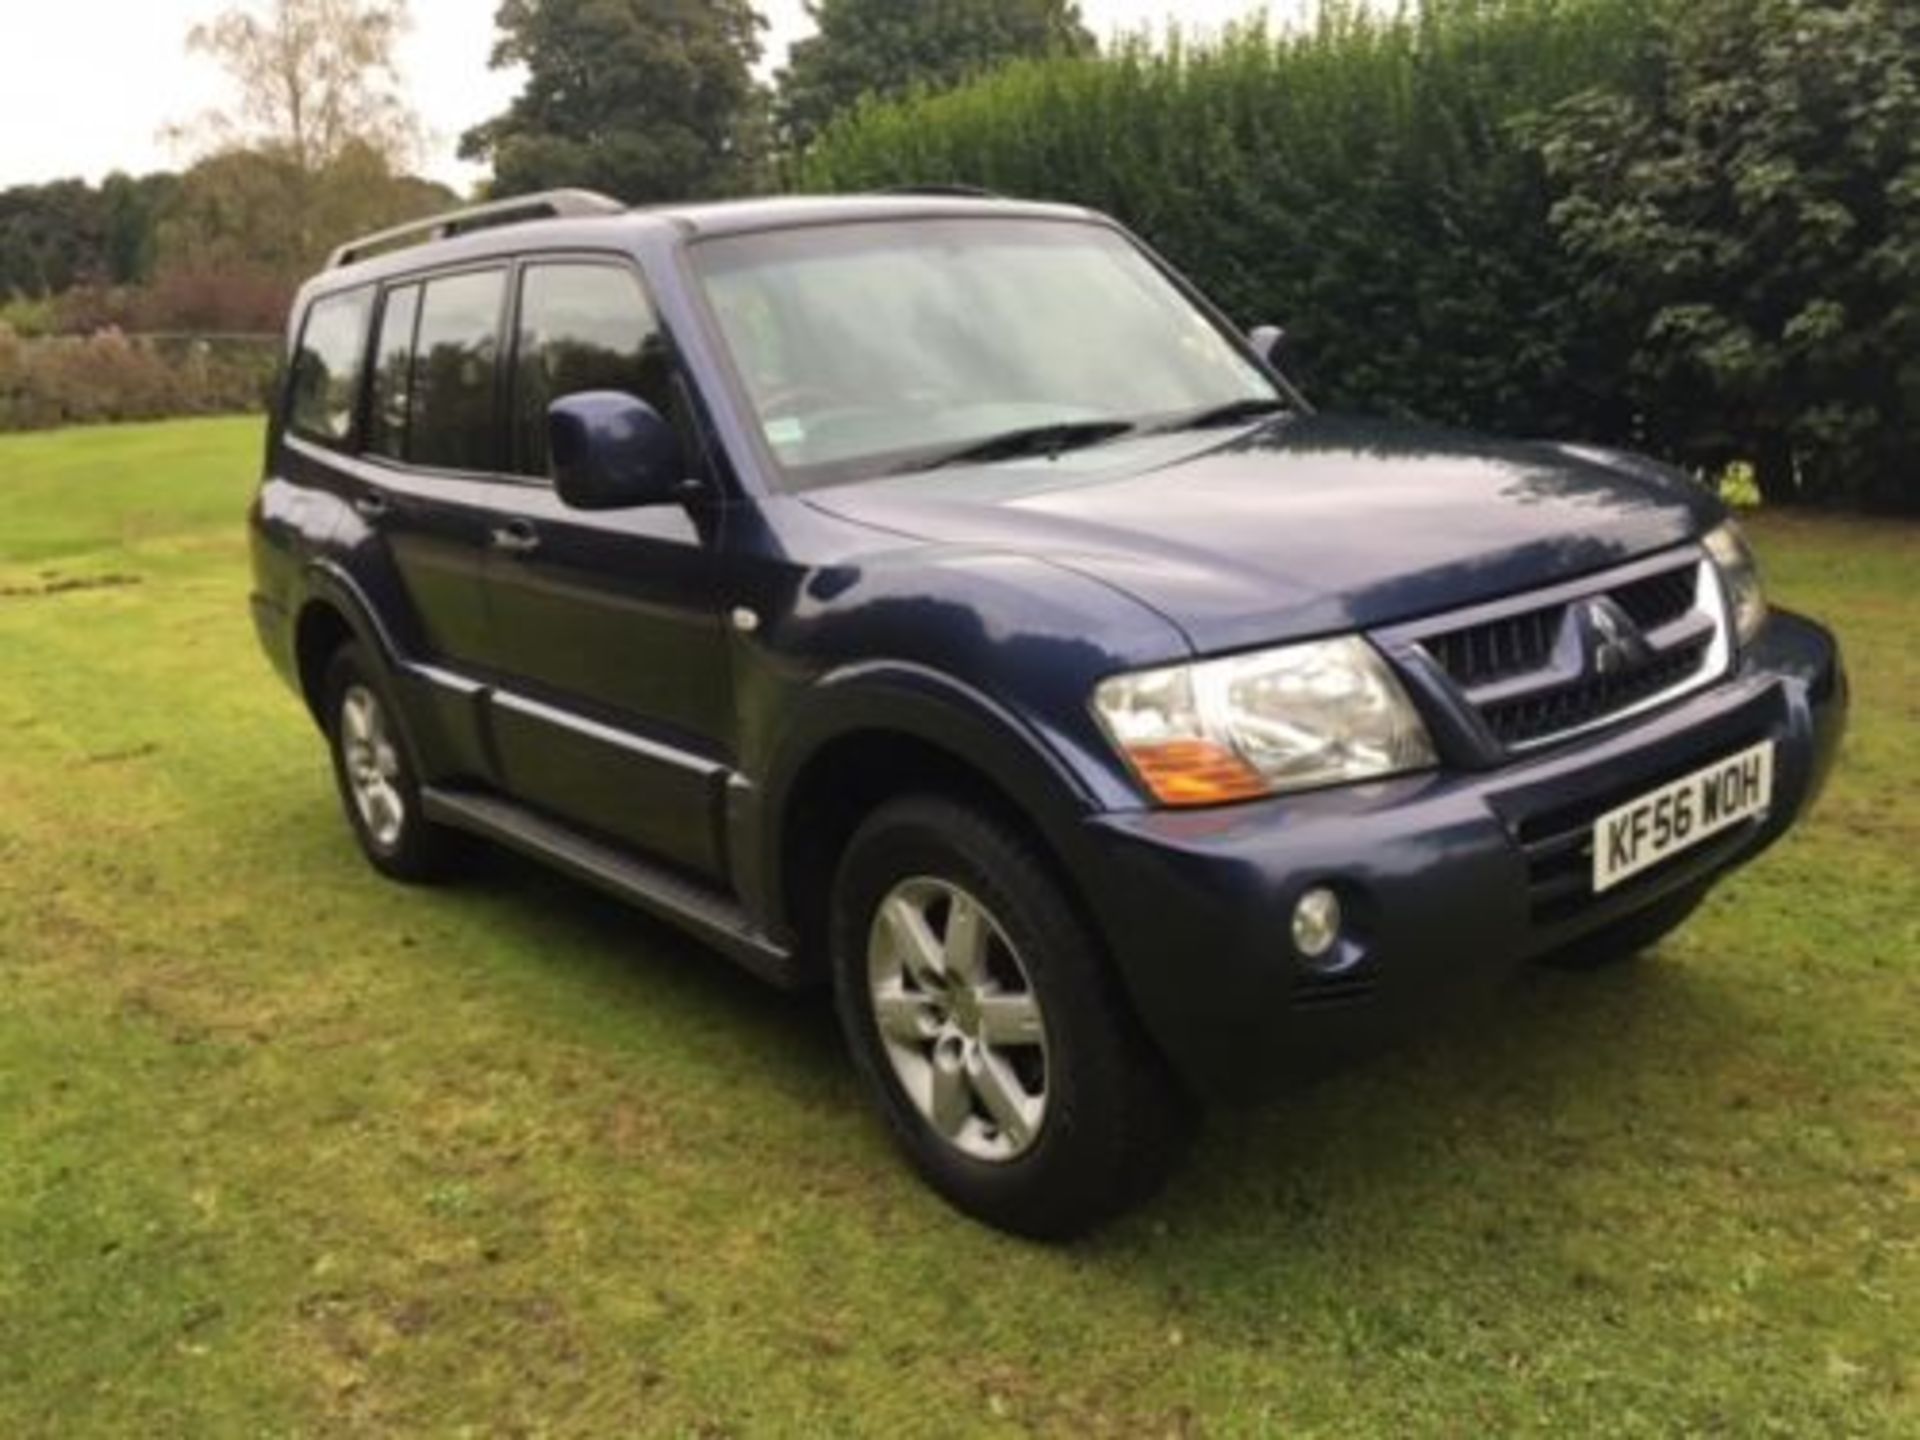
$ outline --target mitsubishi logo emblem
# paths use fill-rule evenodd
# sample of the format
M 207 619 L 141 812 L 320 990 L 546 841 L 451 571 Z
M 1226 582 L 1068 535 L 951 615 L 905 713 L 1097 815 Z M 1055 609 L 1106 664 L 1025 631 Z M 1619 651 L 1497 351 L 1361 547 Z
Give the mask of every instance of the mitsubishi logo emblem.
M 1601 596 L 1587 600 L 1577 607 L 1576 618 L 1589 673 L 1603 676 L 1615 675 L 1641 664 L 1651 652 L 1640 629 L 1619 605 L 1609 597 Z

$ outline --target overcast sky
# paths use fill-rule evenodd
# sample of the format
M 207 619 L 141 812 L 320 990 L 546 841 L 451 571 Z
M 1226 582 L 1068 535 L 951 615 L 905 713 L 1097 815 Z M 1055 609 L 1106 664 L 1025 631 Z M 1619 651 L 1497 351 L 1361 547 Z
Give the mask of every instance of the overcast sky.
M 222 0 L 0 0 L 0 54 L 7 56 L 7 78 L 0 86 L 0 186 L 77 176 L 96 181 L 114 168 L 136 173 L 181 166 L 193 157 L 175 152 L 161 137 L 162 128 L 221 104 L 226 91 L 222 74 L 207 61 L 184 53 L 187 28 L 227 7 Z M 487 70 L 496 0 L 410 0 L 414 25 L 401 54 L 408 91 L 431 136 L 421 169 L 463 189 L 482 172 L 453 158 L 460 131 L 504 107 L 518 86 L 514 75 Z M 1099 34 L 1161 24 L 1171 15 L 1190 28 L 1207 28 L 1266 9 L 1281 18 L 1304 8 L 1300 0 L 1080 0 L 1089 24 Z M 808 29 L 801 0 L 760 0 L 759 9 L 770 20 L 768 71 L 776 66 L 789 43 Z

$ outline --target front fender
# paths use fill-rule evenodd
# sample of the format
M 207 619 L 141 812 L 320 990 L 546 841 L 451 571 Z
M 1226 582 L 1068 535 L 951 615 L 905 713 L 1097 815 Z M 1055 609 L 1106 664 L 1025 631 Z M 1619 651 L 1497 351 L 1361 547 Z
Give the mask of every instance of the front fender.
M 729 832 L 741 844 L 733 867 L 744 898 L 781 933 L 792 929 L 784 900 L 785 838 L 810 767 L 830 750 L 863 737 L 913 740 L 974 772 L 1016 804 L 1056 852 L 1077 846 L 1082 830 L 1076 819 L 1100 806 L 1096 787 L 1018 716 L 988 696 L 939 671 L 904 661 L 875 661 L 844 666 L 819 679 L 794 705 L 759 784 L 737 783 L 732 796 Z
M 1131 778 L 1098 729 L 1087 702 L 1100 678 L 1187 653 L 1184 640 L 1163 617 L 1100 582 L 1034 558 L 972 549 L 887 546 L 826 567 L 761 568 L 754 609 L 766 622 L 740 643 L 734 682 L 739 715 L 739 773 L 729 814 L 735 883 L 750 906 L 780 929 L 793 795 L 817 757 L 849 736 L 899 737 L 931 748 L 982 778 L 1027 814 L 1057 853 L 1073 846 L 1085 812 L 1136 807 L 1142 802 Z

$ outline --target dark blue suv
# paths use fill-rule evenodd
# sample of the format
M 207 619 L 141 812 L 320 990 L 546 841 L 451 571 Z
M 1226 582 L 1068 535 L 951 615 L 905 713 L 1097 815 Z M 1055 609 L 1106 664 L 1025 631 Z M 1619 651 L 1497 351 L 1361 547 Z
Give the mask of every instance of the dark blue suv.
M 1813 622 L 1766 608 L 1751 555 L 1715 497 L 1683 475 L 1623 453 L 1317 415 L 1272 364 L 1272 331 L 1245 337 L 1143 245 L 1099 214 L 977 196 L 910 194 L 634 210 L 565 191 L 462 212 L 346 246 L 300 293 L 253 526 L 254 611 L 265 648 L 328 736 L 348 821 L 373 866 L 403 881 L 444 874 L 474 835 L 528 852 L 676 924 L 778 985 L 832 984 L 854 1059 L 895 1136 L 930 1183 L 967 1212 L 1025 1234 L 1063 1236 L 1117 1211 L 1163 1175 L 1204 1097 L 1241 1094 L 1362 1047 L 1480 979 L 1528 958 L 1587 965 L 1635 953 L 1681 922 L 1715 881 L 1777 839 L 1816 795 L 1843 729 L 1846 691 L 1833 639 Z

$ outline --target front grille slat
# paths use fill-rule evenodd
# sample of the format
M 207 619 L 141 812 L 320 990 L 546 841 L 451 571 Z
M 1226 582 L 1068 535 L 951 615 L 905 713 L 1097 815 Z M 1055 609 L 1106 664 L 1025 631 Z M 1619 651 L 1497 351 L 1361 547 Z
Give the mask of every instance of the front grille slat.
M 1720 637 L 1718 616 L 1710 612 L 1701 590 L 1702 561 L 1688 555 L 1650 573 L 1635 573 L 1610 583 L 1604 575 L 1569 600 L 1563 586 L 1549 602 L 1529 604 L 1523 596 L 1511 610 L 1450 627 L 1443 622 L 1415 635 L 1417 642 L 1461 692 L 1496 741 L 1509 749 L 1542 744 L 1683 688 L 1704 671 Z M 1607 600 L 1615 629 L 1635 628 L 1640 642 L 1623 668 L 1601 670 L 1586 663 L 1593 600 Z
M 1483 707 L 1481 714 L 1494 734 L 1505 744 L 1524 744 L 1632 706 L 1678 684 L 1699 669 L 1707 646 L 1703 641 L 1660 656 L 1641 668 L 1614 676 L 1595 677 L 1558 690 L 1541 701 L 1525 700 L 1504 702 Z
M 1698 566 L 1690 566 L 1685 569 L 1656 575 L 1628 584 L 1608 593 L 1643 631 L 1655 630 L 1682 617 L 1695 608 L 1697 600 Z
M 1540 668 L 1550 659 L 1564 607 L 1553 607 L 1550 611 L 1513 617 L 1507 621 L 1476 626 L 1424 640 L 1430 654 L 1458 684 L 1474 688 Z

